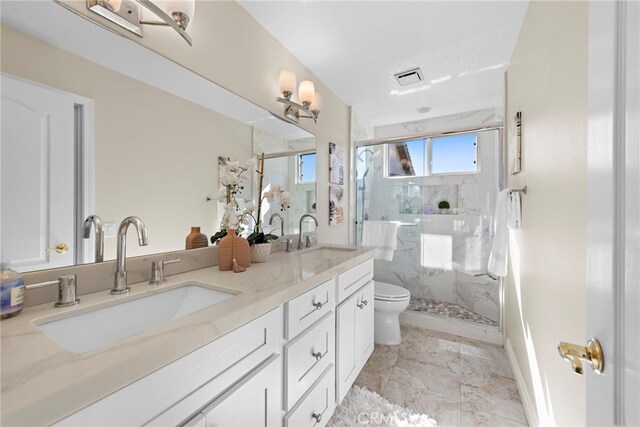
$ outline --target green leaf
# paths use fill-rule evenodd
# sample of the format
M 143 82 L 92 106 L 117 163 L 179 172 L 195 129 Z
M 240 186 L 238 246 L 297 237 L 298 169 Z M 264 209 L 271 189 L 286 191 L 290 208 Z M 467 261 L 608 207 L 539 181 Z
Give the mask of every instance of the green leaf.
M 211 237 L 211 243 L 214 244 L 227 235 L 227 230 L 220 230 Z

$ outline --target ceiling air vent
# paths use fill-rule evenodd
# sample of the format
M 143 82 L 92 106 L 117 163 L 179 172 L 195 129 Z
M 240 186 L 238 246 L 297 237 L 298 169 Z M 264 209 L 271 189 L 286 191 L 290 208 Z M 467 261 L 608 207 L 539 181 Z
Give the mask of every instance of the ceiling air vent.
M 420 68 L 416 68 L 398 73 L 394 75 L 400 86 L 405 86 L 417 83 L 423 80 L 423 76 L 422 72 Z

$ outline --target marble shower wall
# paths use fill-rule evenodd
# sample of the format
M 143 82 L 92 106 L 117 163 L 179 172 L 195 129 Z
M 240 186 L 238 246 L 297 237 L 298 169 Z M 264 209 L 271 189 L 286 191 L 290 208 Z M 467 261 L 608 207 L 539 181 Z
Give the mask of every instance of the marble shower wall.
M 389 220 L 416 225 L 400 227 L 398 234 L 398 246 L 392 261 L 375 260 L 375 279 L 403 286 L 408 289 L 413 297 L 443 301 L 458 304 L 499 323 L 499 282 L 486 275 L 493 234 L 491 227 L 498 188 L 498 133 L 494 131 L 478 134 L 479 154 L 479 174 L 401 178 L 385 178 L 384 173 L 385 146 L 367 147 L 375 153 L 362 156 L 364 162 L 358 162 L 359 176 L 364 176 L 364 170 L 369 169 L 364 181 L 357 179 L 357 217 L 359 226 L 362 220 Z M 449 214 L 440 213 L 436 206 L 440 200 L 448 200 L 452 208 Z M 361 240 L 360 228 L 356 239 Z

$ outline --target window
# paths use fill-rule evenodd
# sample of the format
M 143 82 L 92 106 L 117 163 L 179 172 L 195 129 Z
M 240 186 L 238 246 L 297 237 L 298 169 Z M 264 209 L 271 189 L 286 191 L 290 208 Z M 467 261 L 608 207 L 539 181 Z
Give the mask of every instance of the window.
M 391 144 L 388 145 L 388 177 L 418 176 L 425 176 L 425 148 L 426 144 L 424 139 L 417 140 Z
M 474 133 L 435 138 L 431 139 L 430 174 L 446 174 L 469 173 L 477 172 L 477 135 Z
M 461 174 L 474 173 L 478 172 L 477 157 L 477 133 L 468 133 L 458 135 L 446 136 L 428 139 L 421 139 L 397 143 L 387 143 L 388 162 L 387 167 L 387 177 L 422 177 L 432 175 Z
M 310 153 L 308 154 L 303 154 L 299 155 L 298 183 L 314 183 L 316 180 L 316 153 Z

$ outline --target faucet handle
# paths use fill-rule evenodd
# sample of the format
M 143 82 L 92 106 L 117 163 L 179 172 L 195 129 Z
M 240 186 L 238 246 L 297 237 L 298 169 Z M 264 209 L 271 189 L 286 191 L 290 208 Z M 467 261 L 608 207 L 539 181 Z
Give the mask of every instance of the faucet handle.
M 60 277 L 56 280 L 34 284 L 24 286 L 26 290 L 35 289 L 54 285 L 58 285 L 58 301 L 54 304 L 56 307 L 64 307 L 76 305 L 81 301 L 77 297 L 77 279 L 76 275 L 66 275 Z
M 151 279 L 148 284 L 155 285 L 160 285 L 166 283 L 164 276 L 164 266 L 168 264 L 178 263 L 182 259 L 175 259 L 171 260 L 166 260 L 152 261 L 151 275 Z
M 311 242 L 312 240 L 311 235 L 306 235 L 305 238 L 305 246 L 306 248 L 310 248 L 311 246 Z
M 291 252 L 292 239 L 290 238 L 286 238 L 288 239 L 280 239 L 281 242 L 285 244 L 285 252 Z

